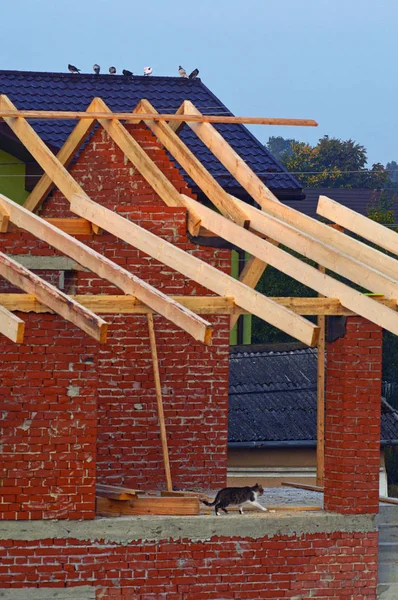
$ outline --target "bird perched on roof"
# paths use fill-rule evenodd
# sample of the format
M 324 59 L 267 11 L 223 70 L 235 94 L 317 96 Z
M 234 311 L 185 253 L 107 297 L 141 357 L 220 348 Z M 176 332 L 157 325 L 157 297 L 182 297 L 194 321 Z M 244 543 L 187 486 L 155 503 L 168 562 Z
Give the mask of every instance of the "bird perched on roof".
M 109 73 L 113 75 L 117 73 L 115 72 L 117 72 L 115 67 L 114 66 L 110 66 L 112 67 L 109 67 Z
M 123 75 L 127 77 L 129 76 L 133 76 L 133 72 L 129 71 L 131 70 L 123 69 L 122 74 L 123 72 Z
M 190 79 L 194 79 L 198 76 L 199 72 L 199 71 L 197 68 L 195 69 L 190 73 L 189 78 Z
M 145 76 L 149 76 L 151 75 L 153 70 L 152 69 L 151 67 L 145 67 L 144 70 L 144 74 Z
M 73 65 L 69 64 L 68 65 L 68 70 L 72 73 L 80 73 L 80 69 L 79 69 Z
M 178 72 L 181 77 L 186 78 L 187 76 L 186 70 L 180 65 L 178 71 Z
M 100 66 L 98 64 L 94 64 L 93 67 L 94 72 L 97 76 L 100 72 Z

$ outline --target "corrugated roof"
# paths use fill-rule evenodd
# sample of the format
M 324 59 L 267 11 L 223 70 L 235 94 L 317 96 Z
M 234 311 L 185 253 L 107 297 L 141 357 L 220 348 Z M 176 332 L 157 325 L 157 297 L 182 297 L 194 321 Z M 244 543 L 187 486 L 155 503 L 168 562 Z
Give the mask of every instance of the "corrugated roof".
M 133 110 L 141 98 L 147 98 L 159 112 L 175 112 L 184 100 L 189 99 L 205 114 L 232 114 L 227 108 L 202 82 L 199 78 L 193 80 L 177 77 L 136 76 L 132 77 L 88 74 L 50 73 L 15 71 L 0 71 L 0 93 L 7 95 L 18 109 L 33 110 L 85 110 L 94 97 L 100 96 L 113 111 L 127 112 Z M 247 128 L 242 125 L 231 125 L 224 124 L 216 126 L 229 143 L 242 157 L 255 172 L 267 174 L 260 176 L 268 186 L 277 191 L 301 191 L 301 185 L 268 151 L 260 141 L 255 138 Z M 197 157 L 225 189 L 240 187 L 235 180 L 189 128 L 185 125 L 180 136 Z M 74 126 L 75 121 L 42 121 L 32 120 L 32 125 L 45 142 L 56 147 L 61 147 Z
M 317 350 L 313 348 L 275 352 L 271 351 L 251 351 L 249 346 L 247 351 L 231 352 L 230 359 L 229 404 L 229 442 L 316 442 L 317 374 Z M 383 398 L 382 405 L 382 416 L 381 435 L 383 443 L 398 439 L 398 413 Z

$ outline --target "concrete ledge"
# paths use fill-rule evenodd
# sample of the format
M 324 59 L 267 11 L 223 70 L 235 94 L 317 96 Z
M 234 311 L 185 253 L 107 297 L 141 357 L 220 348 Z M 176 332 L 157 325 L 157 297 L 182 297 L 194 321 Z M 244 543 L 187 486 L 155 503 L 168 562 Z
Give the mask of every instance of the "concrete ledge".
M 32 588 L 26 587 L 18 589 L 0 589 L 0 599 L 3 600 L 95 600 L 96 596 L 96 589 L 91 586 L 85 585 L 83 586 L 65 588 Z
M 257 513 L 241 515 L 237 514 L 225 516 L 202 515 L 195 517 L 157 517 L 153 516 L 131 517 L 101 518 L 90 521 L 1 521 L 0 526 L 0 539 L 26 540 L 30 541 L 44 539 L 75 539 L 87 541 L 101 540 L 123 544 L 141 540 L 150 541 L 188 539 L 194 541 L 208 540 L 215 536 L 250 538 L 254 539 L 284 535 L 290 536 L 307 534 L 328 533 L 339 531 L 364 533 L 376 530 L 374 515 L 342 515 L 324 512 L 292 513 L 286 512 L 281 515 Z

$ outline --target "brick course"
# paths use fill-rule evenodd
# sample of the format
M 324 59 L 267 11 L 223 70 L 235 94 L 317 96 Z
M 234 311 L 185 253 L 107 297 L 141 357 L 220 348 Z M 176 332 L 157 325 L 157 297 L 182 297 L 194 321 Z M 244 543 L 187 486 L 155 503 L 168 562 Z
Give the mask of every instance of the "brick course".
M 234 537 L 212 537 L 209 541 L 195 542 L 188 540 L 148 542 L 143 541 L 131 542 L 126 546 L 101 541 L 94 543 L 76 540 L 43 540 L 36 542 L 6 541 L 0 555 L 0 587 L 49 587 L 58 588 L 88 584 L 97 587 L 97 600 L 216 600 L 269 598 L 299 600 L 311 599 L 334 600 L 338 599 L 376 600 L 377 568 L 377 533 L 337 532 L 253 539 Z

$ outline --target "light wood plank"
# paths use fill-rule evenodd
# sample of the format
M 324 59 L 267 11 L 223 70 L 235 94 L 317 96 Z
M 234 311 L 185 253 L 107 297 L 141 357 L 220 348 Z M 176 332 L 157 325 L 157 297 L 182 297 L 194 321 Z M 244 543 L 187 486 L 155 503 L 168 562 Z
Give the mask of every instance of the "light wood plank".
M 184 121 L 180 122 L 176 121 L 168 121 L 168 124 L 171 129 L 178 135 L 182 129 L 184 127 L 185 123 Z M 180 115 L 184 114 L 184 104 L 182 103 L 175 113 L 176 115 Z
M 34 294 L 40 302 L 51 308 L 55 312 L 78 327 L 96 340 L 102 343 L 106 342 L 107 326 L 104 320 L 66 295 L 1 252 L 0 253 L 0 275 L 14 285 L 28 293 Z
M 79 121 L 59 151 L 56 156 L 58 160 L 63 166 L 67 168 L 73 159 L 77 151 L 87 137 L 95 126 L 95 120 L 92 118 L 88 118 Z M 24 203 L 24 207 L 32 212 L 36 210 L 51 191 L 54 186 L 52 179 L 45 173 L 44 173 Z M 87 110 L 88 112 L 94 106 L 92 101 Z
M 158 167 L 119 121 L 115 119 L 109 120 L 99 118 L 99 122 L 116 144 L 123 152 L 128 159 L 137 169 L 162 200 L 169 206 L 183 206 L 181 199 L 181 195 Z M 192 236 L 198 235 L 200 227 L 200 222 L 193 210 L 188 216 L 188 228 Z M 104 102 L 99 98 L 95 98 L 95 106 L 100 107 L 103 112 L 107 114 L 112 114 L 110 110 Z
M 370 219 L 323 195 L 320 195 L 317 208 L 317 214 L 331 220 L 365 239 L 394 254 L 398 255 L 398 233 Z
M 80 264 L 118 287 L 128 294 L 134 295 L 154 310 L 168 319 L 189 333 L 195 338 L 205 343 L 210 343 L 212 332 L 212 327 L 209 323 L 188 309 L 173 300 L 147 283 L 79 241 L 69 236 L 49 223 L 44 221 L 39 217 L 0 194 L 0 204 L 9 212 L 11 221 L 15 224 L 27 230 L 73 259 Z
M 324 314 L 317 317 L 317 322 L 320 332 L 318 343 L 317 364 L 317 445 L 316 449 L 317 465 L 317 469 L 316 482 L 318 486 L 323 486 L 324 482 L 325 440 L 325 350 L 326 346 L 325 339 L 325 334 L 326 324 Z M 325 273 L 325 268 L 321 266 L 317 266 L 321 273 Z
M 198 498 L 190 497 L 157 497 L 147 496 L 125 501 L 121 500 L 112 500 L 104 498 L 97 498 L 96 505 L 97 505 L 96 512 L 98 516 L 147 515 L 195 515 L 199 514 L 199 502 Z
M 236 223 L 246 228 L 249 226 L 249 221 L 243 208 L 232 203 L 228 194 L 210 174 L 186 145 L 172 130 L 166 122 L 161 121 L 157 122 L 153 120 L 144 120 L 145 124 L 149 127 L 159 140 L 202 191 L 222 213 Z M 134 112 L 139 113 L 150 113 L 157 114 L 157 112 L 148 100 L 141 100 Z
M 2 207 L 0 205 L 0 233 L 7 233 L 9 226 L 9 215 L 7 211 Z
M 398 334 L 398 314 L 390 309 L 374 302 L 371 298 L 366 296 L 342 283 L 320 272 L 316 269 L 266 241 L 261 239 L 251 232 L 243 229 L 217 213 L 182 194 L 188 210 L 192 204 L 201 219 L 204 226 L 209 227 L 216 233 L 228 241 L 275 267 L 287 275 L 308 286 L 327 297 L 338 297 L 342 305 L 393 333 Z M 393 289 L 393 281 L 390 288 Z M 235 295 L 236 302 L 239 303 Z M 274 235 L 270 236 L 275 239 Z
M 22 343 L 24 338 L 24 331 L 25 325 L 24 321 L 15 315 L 0 304 L 0 333 L 15 343 Z
M 239 277 L 239 281 L 250 287 L 254 289 L 261 278 L 263 273 L 268 265 L 263 261 L 257 257 L 251 256 L 246 263 Z M 235 314 L 231 316 L 230 323 L 230 330 L 234 327 L 238 320 L 240 315 Z
M 97 484 L 96 487 L 96 495 L 97 497 L 113 499 L 114 500 L 130 500 L 138 496 L 136 490 L 127 490 L 123 488 L 112 486 Z
M 286 225 L 290 225 L 302 233 L 312 237 L 338 252 L 367 265 L 395 280 L 397 276 L 397 261 L 357 240 L 353 239 L 341 232 L 302 213 L 277 201 L 276 197 L 256 175 L 210 123 L 187 123 L 198 136 L 242 186 L 256 201 L 267 214 L 279 220 Z M 201 114 L 192 103 L 184 101 L 184 109 L 186 113 Z M 251 206 L 245 205 L 253 227 L 254 222 L 257 230 L 259 216 L 255 217 Z M 317 262 L 335 271 L 335 269 L 328 265 L 324 261 L 313 258 Z M 237 198 L 233 198 L 234 202 L 240 202 Z M 274 239 L 274 235 L 268 234 Z M 293 249 L 293 245 L 287 244 Z
M 247 117 L 216 115 L 187 116 L 177 113 L 168 114 L 148 113 L 143 115 L 143 119 L 154 119 L 160 121 L 168 121 L 183 122 L 188 121 L 237 124 L 251 124 L 285 126 L 307 126 L 314 127 L 318 125 L 316 121 L 309 119 L 269 118 L 261 117 Z M 91 116 L 83 111 L 56 111 L 18 110 L 7 106 L 0 109 L 0 118 L 50 119 L 88 119 L 92 118 L 96 119 L 109 120 L 116 119 L 136 122 L 136 118 L 133 117 L 131 113 L 125 112 L 115 112 L 110 115 L 106 111 L 100 110 L 94 111 Z
M 312 491 L 319 492 L 323 492 L 324 488 L 321 486 L 312 485 L 308 484 L 303 484 L 291 482 L 282 482 L 281 485 L 286 487 L 290 487 Z
M 91 224 L 85 219 L 77 218 L 42 218 L 43 220 L 54 225 L 66 233 L 70 235 L 82 235 L 91 236 L 93 232 Z M 15 224 L 10 223 L 8 228 L 8 232 L 16 232 L 21 230 Z
M 70 297 L 98 314 L 147 314 L 156 312 L 131 295 L 71 295 Z M 311 315 L 352 316 L 356 314 L 342 306 L 339 300 L 334 298 L 309 298 L 271 297 L 270 299 L 298 314 L 307 316 Z M 199 314 L 250 314 L 250 312 L 235 305 L 232 297 L 221 297 L 169 296 L 174 300 Z M 49 308 L 42 304 L 31 294 L 13 294 L 5 293 L 0 295 L 0 304 L 4 305 L 9 311 L 32 312 L 52 312 Z M 395 299 L 374 298 L 374 301 L 395 310 L 398 308 Z
M 119 215 L 101 206 L 97 205 L 83 196 L 74 195 L 71 204 L 71 210 L 77 214 L 103 227 L 118 237 L 156 259 L 202 285 L 221 296 L 234 296 L 236 304 L 286 332 L 309 345 L 314 345 L 317 340 L 317 328 L 310 322 L 281 307 L 277 304 L 208 264 L 165 241 Z M 247 231 L 224 218 L 219 217 L 243 233 L 248 233 Z M 208 209 L 211 215 L 218 216 L 212 210 Z
M 153 316 L 152 314 L 148 314 L 147 318 L 148 322 L 149 337 L 151 350 L 156 395 L 158 416 L 159 421 L 160 435 L 166 479 L 167 490 L 169 491 L 173 490 L 171 474 L 166 430 L 162 394 L 158 358 L 157 354 L 156 339 Z

